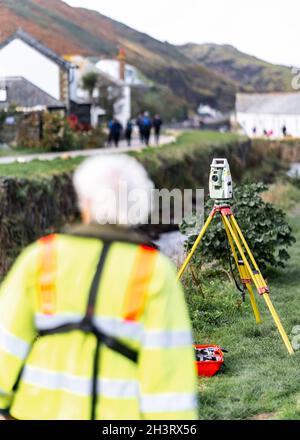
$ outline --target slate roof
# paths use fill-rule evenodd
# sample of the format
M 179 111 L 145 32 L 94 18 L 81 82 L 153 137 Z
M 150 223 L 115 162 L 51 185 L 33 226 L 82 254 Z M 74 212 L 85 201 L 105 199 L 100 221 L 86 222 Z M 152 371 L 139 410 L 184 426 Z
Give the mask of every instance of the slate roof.
M 4 47 L 14 40 L 19 39 L 26 43 L 53 61 L 61 67 L 68 70 L 68 69 L 72 68 L 72 64 L 65 60 L 51 49 L 49 48 L 22 29 L 18 29 L 17 31 L 8 37 L 5 41 L 0 44 L 0 49 Z
M 29 109 L 37 107 L 54 108 L 65 108 L 65 105 L 48 94 L 27 80 L 21 77 L 7 77 L 0 80 L 0 82 L 5 84 L 7 92 L 7 98 L 6 102 L 0 102 L 0 108 L 7 108 L 8 104 L 13 104 L 19 107 L 25 108 Z
M 293 92 L 291 93 L 276 93 L 254 94 L 245 94 L 241 93 L 236 95 L 236 111 L 242 113 L 266 114 L 283 115 L 300 115 L 300 92 Z

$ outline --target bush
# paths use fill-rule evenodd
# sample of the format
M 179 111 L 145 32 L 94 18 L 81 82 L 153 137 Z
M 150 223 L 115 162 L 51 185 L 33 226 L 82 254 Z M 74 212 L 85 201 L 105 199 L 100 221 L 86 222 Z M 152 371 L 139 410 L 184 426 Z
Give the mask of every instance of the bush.
M 50 113 L 46 112 L 42 113 L 32 112 L 34 113 L 17 113 L 13 107 L 6 111 L 0 110 L 0 140 L 9 143 L 12 148 L 25 150 L 27 149 L 45 152 L 56 152 L 87 149 L 103 148 L 105 145 L 106 136 L 101 127 L 91 128 L 88 130 L 84 130 L 81 124 L 75 123 L 71 118 L 67 118 L 60 113 L 56 112 Z M 8 116 L 14 116 L 15 122 L 15 126 L 6 126 L 5 121 Z
M 78 136 L 76 132 L 71 128 L 66 118 L 58 113 L 45 113 L 43 120 L 43 138 L 41 142 L 41 147 L 47 151 L 51 152 L 62 151 L 67 151 L 81 149 Z
M 68 119 L 57 113 L 46 113 L 44 116 L 44 121 L 43 138 L 40 145 L 44 150 L 52 152 L 59 151 L 66 151 L 88 149 L 104 148 L 105 144 L 105 135 L 103 131 L 100 127 L 92 128 L 88 131 L 84 131 L 73 129 Z
M 16 128 L 16 134 L 14 142 L 11 142 L 10 145 L 12 148 L 30 149 L 40 149 L 40 121 L 41 115 L 37 113 L 32 113 L 24 114 L 20 113 L 16 119 L 17 123 Z
M 82 149 L 93 149 L 104 148 L 106 139 L 106 136 L 102 129 L 103 128 L 97 127 L 86 132 L 82 132 L 78 133 L 79 143 Z
M 275 267 L 284 267 L 286 262 L 289 258 L 288 249 L 295 241 L 292 231 L 287 222 L 285 213 L 281 209 L 275 208 L 272 204 L 264 202 L 261 195 L 267 188 L 264 184 L 255 184 L 245 184 L 235 189 L 235 196 L 232 205 L 236 219 L 241 228 L 259 266 L 264 269 L 267 265 Z M 200 265 L 204 258 L 209 261 L 218 260 L 223 264 L 228 261 L 229 250 L 227 245 L 226 234 L 221 221 L 218 216 L 212 223 L 203 240 L 201 245 L 198 249 L 196 257 L 196 264 Z M 189 250 L 196 239 L 198 231 L 192 229 L 196 222 L 195 216 L 189 221 L 184 221 L 181 227 L 181 232 L 186 233 L 189 229 L 190 231 L 186 246 Z M 210 199 L 205 206 L 206 216 L 211 211 L 214 202 Z
M 0 221 L 1 225 L 0 232 L 0 277 L 6 273 L 14 259 L 19 254 L 20 250 L 41 236 L 48 233 L 56 231 L 63 227 L 68 223 L 73 222 L 79 218 L 76 199 L 70 175 L 65 173 L 49 177 L 29 179 L 13 178 L 1 178 L 0 183 Z

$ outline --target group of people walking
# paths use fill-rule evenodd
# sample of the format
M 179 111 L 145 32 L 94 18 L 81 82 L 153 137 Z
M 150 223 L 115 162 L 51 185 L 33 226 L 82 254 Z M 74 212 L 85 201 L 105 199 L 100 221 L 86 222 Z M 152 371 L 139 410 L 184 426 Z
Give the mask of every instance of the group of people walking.
M 109 121 L 108 126 L 109 131 L 108 140 L 108 145 L 111 146 L 112 144 L 118 147 L 124 131 L 124 136 L 128 146 L 131 146 L 132 142 L 134 127 L 137 126 L 139 134 L 140 143 L 149 146 L 152 130 L 154 131 L 155 140 L 156 144 L 159 144 L 162 125 L 163 125 L 163 121 L 159 115 L 155 115 L 152 119 L 148 111 L 143 113 L 139 115 L 136 120 L 128 120 L 126 125 L 125 130 L 119 120 L 115 118 Z

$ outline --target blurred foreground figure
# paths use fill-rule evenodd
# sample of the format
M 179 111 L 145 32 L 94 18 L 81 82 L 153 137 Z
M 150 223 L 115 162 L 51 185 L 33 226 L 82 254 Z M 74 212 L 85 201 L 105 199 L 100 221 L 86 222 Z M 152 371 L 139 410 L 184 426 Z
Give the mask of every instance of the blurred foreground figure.
M 75 173 L 74 182 L 84 223 L 66 233 L 47 236 L 27 248 L 18 259 L 1 287 L 0 296 L 0 409 L 18 419 L 104 419 L 108 420 L 129 419 L 193 419 L 197 417 L 195 369 L 190 324 L 182 289 L 175 279 L 175 269 L 168 259 L 159 253 L 145 238 L 134 231 L 133 227 L 138 221 L 146 221 L 149 214 L 152 184 L 142 166 L 133 159 L 125 156 L 92 158 L 83 163 Z M 128 197 L 138 192 L 143 195 L 135 205 L 139 215 L 128 216 L 134 205 L 124 203 L 126 198 L 125 187 Z

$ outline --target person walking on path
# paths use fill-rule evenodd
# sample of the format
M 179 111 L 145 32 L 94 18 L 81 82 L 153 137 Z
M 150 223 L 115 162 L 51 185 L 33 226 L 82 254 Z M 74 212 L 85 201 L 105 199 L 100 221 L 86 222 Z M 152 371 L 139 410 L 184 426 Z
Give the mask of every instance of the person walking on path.
M 112 139 L 115 146 L 116 148 L 117 146 L 118 148 L 121 137 L 123 128 L 120 122 L 115 118 L 114 118 L 111 131 L 112 133 Z
M 161 131 L 162 126 L 163 122 L 160 116 L 158 115 L 156 115 L 153 120 L 153 125 L 155 137 L 156 144 L 158 145 L 159 143 Z
M 127 142 L 127 144 L 130 148 L 132 139 L 133 124 L 131 120 L 128 120 L 126 127 L 125 133 L 125 137 Z
M 143 116 L 144 115 L 140 114 L 137 119 L 136 122 L 137 128 L 138 126 L 139 135 L 139 139 L 141 144 L 144 144 L 144 140 L 143 125 Z
M 285 124 L 282 128 L 282 131 L 283 137 L 287 137 L 287 128 Z
M 110 119 L 108 122 L 107 126 L 108 128 L 108 134 L 107 145 L 110 146 L 111 146 L 111 145 L 113 141 L 113 137 L 112 133 L 113 123 L 114 123 L 113 119 Z
M 151 134 L 152 126 L 152 122 L 150 116 L 148 112 L 145 112 L 143 118 L 142 124 L 143 130 L 143 134 L 144 142 L 146 146 L 149 146 Z
M 90 158 L 80 165 L 74 176 L 74 183 L 84 223 L 63 233 L 43 237 L 22 252 L 0 288 L 0 409 L 5 416 L 25 420 L 178 420 L 197 419 L 197 383 L 190 322 L 182 288 L 176 280 L 176 271 L 171 262 L 154 247 L 147 237 L 136 232 L 136 225 L 145 223 L 149 217 L 154 185 L 149 179 L 144 168 L 133 158 L 121 155 Z M 142 197 L 130 196 L 142 191 Z M 124 196 L 123 186 L 128 190 Z

